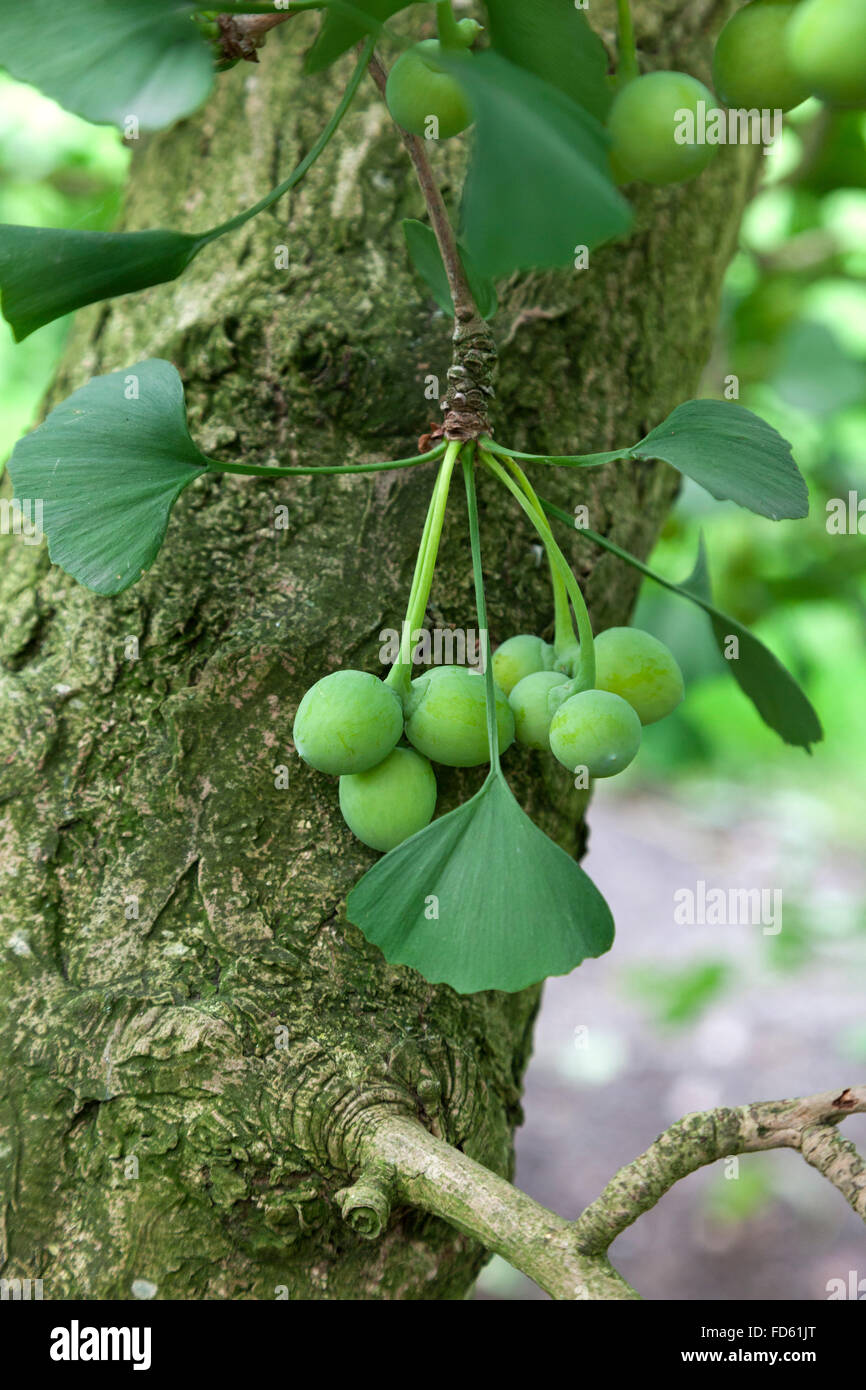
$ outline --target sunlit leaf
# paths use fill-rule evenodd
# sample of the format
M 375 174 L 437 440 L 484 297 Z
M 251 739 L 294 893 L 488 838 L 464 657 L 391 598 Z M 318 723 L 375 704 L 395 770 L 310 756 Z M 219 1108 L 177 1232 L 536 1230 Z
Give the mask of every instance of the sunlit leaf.
M 12 76 L 35 86 L 69 110 L 93 122 L 123 125 L 132 116 L 143 130 L 160 129 L 193 111 L 206 99 L 213 82 L 214 65 L 211 50 L 191 18 L 199 5 L 179 0 L 39 0 L 0 0 L 0 62 Z
M 402 224 L 410 257 L 416 270 L 428 286 L 435 301 L 443 311 L 453 317 L 454 308 L 446 272 L 435 234 L 432 229 L 417 220 L 405 219 Z M 482 318 L 491 319 L 498 309 L 498 298 L 492 281 L 478 274 L 468 253 L 463 246 L 459 248 L 469 287 Z
M 607 78 L 608 56 L 603 43 L 590 24 L 585 13 L 574 5 L 573 0 L 486 0 L 492 46 L 504 57 L 548 82 L 603 121 L 611 104 L 612 94 Z
M 162 230 L 116 233 L 7 225 L 0 225 L 0 293 L 3 313 L 19 342 L 41 326 L 86 304 L 174 280 L 186 267 L 208 238 Z
M 173 365 L 160 359 L 147 359 L 128 369 L 92 379 L 51 412 L 42 425 L 18 443 L 8 464 L 16 498 L 42 503 L 42 527 L 48 538 L 50 559 L 83 584 L 103 595 L 117 594 L 135 582 L 152 563 L 162 545 L 172 506 L 183 489 L 209 466 L 189 436 L 182 383 Z
M 479 273 L 493 278 L 523 269 L 572 265 L 577 247 L 593 247 L 630 229 L 632 212 L 610 178 L 607 161 L 607 136 L 596 120 L 557 89 L 491 50 L 475 55 L 447 60 L 468 94 L 475 117 L 475 143 L 464 194 L 464 242 Z
M 662 459 L 696 481 L 719 500 L 729 500 L 771 519 L 797 519 L 808 515 L 808 490 L 786 440 L 762 418 L 734 403 L 708 399 L 685 402 L 627 453 L 633 458 Z
M 514 992 L 552 975 L 566 974 L 588 957 L 600 956 L 611 947 L 615 930 L 611 913 L 600 892 L 576 862 L 535 826 L 516 802 L 501 773 L 491 773 L 481 790 L 466 804 L 438 820 L 381 859 L 349 893 L 347 915 L 392 963 L 411 966 L 432 983 L 445 982 L 462 994 L 492 989 Z

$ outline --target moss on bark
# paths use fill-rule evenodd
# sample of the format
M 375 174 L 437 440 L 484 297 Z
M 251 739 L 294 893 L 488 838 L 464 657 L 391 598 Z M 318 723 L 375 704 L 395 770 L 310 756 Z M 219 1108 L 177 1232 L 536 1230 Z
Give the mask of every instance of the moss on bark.
M 419 1115 L 437 1134 L 507 1176 L 539 990 L 462 998 L 384 960 L 343 917 L 346 892 L 373 858 L 342 825 L 334 783 L 301 765 L 290 749 L 292 717 L 305 688 L 342 664 L 376 669 L 380 630 L 399 626 L 433 473 L 427 468 L 395 474 L 293 480 L 202 478 L 180 499 L 160 559 L 136 587 L 113 601 L 88 593 L 15 538 L 0 537 L 0 784 L 2 1140 L 0 1144 L 0 1264 L 6 1277 L 43 1277 L 46 1297 L 168 1298 L 463 1298 L 485 1257 L 480 1247 L 440 1221 L 403 1209 L 374 1243 L 348 1229 L 333 1198 L 351 1168 L 359 1126 L 386 1110 Z M 408 269 L 399 219 L 423 214 L 405 156 L 370 83 L 334 143 L 291 200 L 206 251 L 180 282 L 79 314 L 54 395 L 152 354 L 174 360 L 186 381 L 193 434 L 208 453 L 260 463 L 336 462 L 407 455 L 438 411 L 423 393 L 430 373 L 445 386 L 450 331 Z M 602 449 L 637 438 L 693 389 L 708 352 L 719 287 L 751 176 L 751 161 L 728 151 L 695 186 L 638 196 L 639 230 L 625 243 L 593 254 L 590 272 L 521 276 L 503 288 L 496 431 L 518 447 Z M 292 169 L 335 104 L 348 63 L 317 82 L 302 77 L 297 54 L 311 24 L 303 17 L 272 37 L 259 65 L 235 67 L 201 115 L 146 143 L 135 159 L 126 225 L 202 228 L 227 218 Z M 493 638 L 552 626 L 546 577 L 523 519 L 482 478 L 481 501 Z M 676 490 L 667 468 L 633 465 L 544 479 L 546 493 L 566 507 L 587 503 L 593 526 L 645 555 Z M 554 767 L 514 753 L 508 775 L 540 825 L 574 853 L 584 844 L 578 802 Z M 716 7 L 669 2 L 643 8 L 652 61 L 677 60 L 704 74 Z M 458 491 L 430 611 L 435 626 L 474 627 L 471 569 Z M 573 548 L 597 627 L 627 620 L 637 584 L 614 560 Z M 443 148 L 436 167 L 453 201 L 462 155 Z M 473 774 L 443 776 L 443 805 L 465 797 Z M 277 507 L 289 507 L 289 531 L 274 529 Z M 288 789 L 275 785 L 279 765 L 289 768 Z M 274 268 L 285 245 L 290 269 Z

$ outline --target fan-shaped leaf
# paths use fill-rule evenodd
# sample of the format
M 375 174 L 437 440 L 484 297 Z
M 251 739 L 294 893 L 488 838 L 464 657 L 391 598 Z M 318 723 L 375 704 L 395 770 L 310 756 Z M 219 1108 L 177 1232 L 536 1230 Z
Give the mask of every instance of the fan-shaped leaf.
M 491 989 L 515 992 L 549 976 L 568 973 L 586 958 L 599 956 L 611 947 L 615 930 L 611 913 L 600 892 L 576 862 L 534 825 L 515 800 L 501 773 L 491 773 L 481 790 L 469 802 L 435 822 L 381 859 L 348 894 L 347 916 L 393 963 L 411 966 L 432 983 L 445 982 L 462 994 Z
M 762 418 L 734 403 L 709 399 L 688 401 L 677 407 L 663 423 L 627 452 L 633 458 L 662 459 L 696 481 L 719 500 L 729 500 L 771 519 L 800 519 L 808 514 L 808 490 L 786 440 Z
M 93 301 L 130 293 L 177 278 L 208 238 L 162 230 L 116 233 L 7 225 L 0 225 L 0 289 L 3 313 L 19 342 L 41 326 Z
M 577 247 L 592 247 L 629 229 L 632 212 L 610 178 L 607 159 L 607 137 L 600 123 L 556 88 L 491 50 L 473 56 L 449 57 L 448 64 L 467 92 L 476 118 L 475 146 L 464 192 L 464 242 L 480 274 L 494 277 L 525 269 L 572 265 Z
M 32 84 L 69 110 L 93 122 L 122 125 L 133 116 L 142 129 L 159 129 L 194 111 L 206 98 L 213 83 L 214 63 L 210 49 L 191 18 L 199 5 L 179 0 L 45 0 L 0 0 L 1 63 L 12 76 Z
M 160 359 L 147 359 L 128 369 L 92 379 L 51 412 L 44 423 L 18 443 L 8 464 L 16 498 L 41 504 L 43 529 L 48 538 L 50 559 L 83 584 L 103 595 L 117 594 L 137 581 L 156 557 L 165 535 L 171 509 L 181 490 L 208 468 L 208 461 L 191 441 L 187 426 L 182 383 L 173 365 Z
M 612 100 L 612 93 L 607 77 L 608 57 L 602 41 L 590 24 L 585 13 L 569 0 L 486 0 L 493 48 L 513 63 L 534 73 L 588 110 L 599 120 L 604 120 Z

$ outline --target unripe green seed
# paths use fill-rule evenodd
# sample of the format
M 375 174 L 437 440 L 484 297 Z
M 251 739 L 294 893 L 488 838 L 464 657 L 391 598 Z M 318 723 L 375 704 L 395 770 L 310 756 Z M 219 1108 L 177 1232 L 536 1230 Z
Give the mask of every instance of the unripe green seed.
M 406 736 L 416 749 L 435 762 L 454 767 L 478 766 L 487 762 L 489 756 L 486 719 L 485 676 L 466 667 L 444 666 L 413 680 L 406 710 Z M 499 751 L 503 752 L 514 740 L 514 718 L 505 694 L 498 687 L 494 690 Z
M 347 824 L 357 838 L 373 849 L 386 852 L 394 848 L 429 824 L 434 814 L 437 794 L 436 780 L 429 761 L 414 750 L 398 746 L 377 766 L 365 772 L 341 776 L 339 786 L 340 807 Z
M 438 40 L 432 39 L 420 42 L 404 52 L 391 69 L 386 86 L 386 101 L 394 120 L 404 129 L 418 136 L 428 136 L 430 117 L 436 117 L 439 138 L 449 138 L 465 130 L 472 122 L 473 117 L 470 105 L 459 83 L 441 64 L 442 49 Z
M 461 41 L 466 48 L 470 48 L 478 37 L 483 31 L 483 27 L 477 20 L 470 18 L 459 19 L 456 27 Z
M 674 656 L 662 642 L 646 631 L 627 627 L 615 627 L 602 632 L 595 640 L 596 664 L 596 684 L 598 688 L 618 695 L 632 706 L 644 726 L 668 716 L 684 698 L 684 684 L 682 674 Z
M 683 111 L 691 111 L 696 117 L 699 101 L 705 102 L 708 109 L 714 105 L 712 94 L 701 82 L 687 74 L 661 70 L 636 78 L 617 93 L 608 116 L 607 126 L 612 139 L 611 154 L 612 167 L 620 178 L 623 172 L 631 178 L 658 185 L 677 183 L 696 176 L 710 163 L 716 153 L 716 147 L 710 144 L 678 143 L 676 135 Z
M 576 640 L 555 651 L 553 669 L 571 676 L 575 675 L 579 665 L 580 655 L 580 645 Z
M 549 731 L 552 718 L 548 697 L 550 690 L 555 686 L 569 684 L 566 676 L 559 671 L 545 670 L 534 672 L 526 676 L 515 685 L 509 696 L 509 703 L 514 714 L 516 741 L 522 745 L 537 750 L 549 751 Z
M 584 767 L 591 777 L 603 778 L 615 775 L 628 766 L 638 751 L 641 740 L 641 723 L 631 706 L 617 695 L 602 690 L 587 690 L 571 697 L 556 712 L 551 723 L 549 737 L 551 751 L 560 763 L 571 771 Z
M 496 683 L 506 695 L 510 694 L 514 686 L 526 676 L 534 672 L 553 669 L 554 648 L 539 637 L 527 634 L 521 634 L 509 638 L 498 647 L 492 658 L 493 675 Z
M 403 716 L 400 698 L 377 677 L 362 671 L 344 670 L 327 675 L 308 690 L 301 701 L 294 721 L 293 738 L 299 755 L 317 770 L 333 775 L 353 774 L 366 771 L 381 762 L 395 746 L 402 733 Z
M 786 32 L 786 51 L 793 68 L 811 92 L 831 104 L 846 107 L 866 106 L 866 0 L 804 0 L 797 7 Z
M 796 0 L 754 0 L 733 15 L 720 34 L 713 58 L 713 81 L 719 99 L 730 108 L 786 111 L 798 105 L 810 95 L 809 83 L 803 81 L 788 56 L 786 46 L 787 30 L 792 17 L 799 7 Z

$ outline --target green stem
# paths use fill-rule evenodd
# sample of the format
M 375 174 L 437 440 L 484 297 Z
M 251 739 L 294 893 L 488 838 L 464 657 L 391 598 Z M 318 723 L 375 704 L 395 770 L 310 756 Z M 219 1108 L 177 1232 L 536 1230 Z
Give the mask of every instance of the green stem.
M 412 653 L 416 632 L 422 628 L 432 585 L 452 474 L 463 445 L 461 441 L 454 441 L 448 445 L 436 480 L 418 553 L 401 641 L 400 653 L 385 682 L 403 697 L 407 696 L 411 681 Z
M 494 776 L 500 773 L 499 743 L 494 684 L 487 618 L 476 494 L 474 475 L 474 446 L 470 446 L 463 455 L 464 480 L 466 489 L 477 615 L 485 676 L 486 715 L 490 765 L 490 775 Z
M 554 606 L 555 624 L 554 649 L 558 654 L 574 642 L 574 633 L 569 604 L 568 593 L 563 575 L 549 542 L 545 540 L 545 551 L 550 569 Z M 518 484 L 537 512 L 538 508 L 538 500 L 521 469 L 515 464 L 513 456 L 506 456 L 506 466 L 511 469 Z
M 596 671 L 593 634 L 590 619 L 584 598 L 571 569 L 555 539 L 542 507 L 531 486 L 515 462 L 511 465 L 521 476 L 520 486 L 509 476 L 497 459 L 483 450 L 481 457 L 484 463 L 514 496 L 535 527 L 545 547 L 551 566 L 556 565 L 565 584 L 575 615 L 580 645 L 580 666 L 575 678 L 583 689 L 594 688 Z
M 301 181 L 311 166 L 321 155 L 340 125 L 355 95 L 373 54 L 375 39 L 370 37 L 365 42 L 354 71 L 341 101 L 317 140 L 302 161 L 286 179 L 252 206 L 202 235 L 200 244 L 204 245 L 243 225 L 261 212 L 269 208 Z
M 274 466 L 234 463 L 228 463 L 211 459 L 207 460 L 209 470 L 248 476 L 301 476 L 359 474 L 413 467 L 441 458 L 447 446 L 443 443 L 426 453 L 407 459 L 352 465 L 339 465 L 312 467 Z
M 442 47 L 446 49 L 456 49 L 465 47 L 449 0 L 438 0 L 436 7 L 438 36 Z
M 613 462 L 624 460 L 630 457 L 630 448 L 620 450 L 604 452 L 587 455 L 562 456 L 529 454 L 509 449 L 484 436 L 479 442 L 484 450 L 500 457 L 557 466 L 598 467 Z
M 619 33 L 618 38 L 618 49 L 619 59 L 617 71 L 617 83 L 621 86 L 639 76 L 636 39 L 631 11 L 630 0 L 617 0 Z

